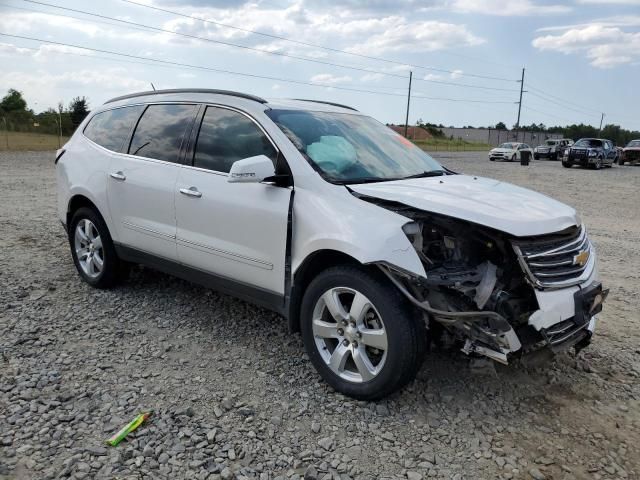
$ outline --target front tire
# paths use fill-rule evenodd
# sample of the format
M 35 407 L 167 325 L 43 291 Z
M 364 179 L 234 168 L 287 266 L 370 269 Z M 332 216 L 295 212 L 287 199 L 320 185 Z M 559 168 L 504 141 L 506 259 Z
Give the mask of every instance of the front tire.
M 115 285 L 119 278 L 119 273 L 123 271 L 123 264 L 117 255 L 108 229 L 102 217 L 94 210 L 83 206 L 75 212 L 69 226 L 69 241 L 73 260 L 77 270 L 83 280 L 94 288 L 106 289 Z
M 564 160 L 561 162 L 563 167 L 567 168 L 571 168 L 573 165 L 574 164 L 570 161 L 569 160 L 565 161 Z
M 304 294 L 301 311 L 301 329 L 305 348 L 312 363 L 326 382 L 336 390 L 351 397 L 362 400 L 373 400 L 382 398 L 400 389 L 413 380 L 420 366 L 422 355 L 426 348 L 426 330 L 422 319 L 395 288 L 383 277 L 360 266 L 339 266 L 327 269 L 313 280 Z
M 602 158 L 599 157 L 593 165 L 593 169 L 598 170 L 600 170 L 602 167 L 603 162 Z

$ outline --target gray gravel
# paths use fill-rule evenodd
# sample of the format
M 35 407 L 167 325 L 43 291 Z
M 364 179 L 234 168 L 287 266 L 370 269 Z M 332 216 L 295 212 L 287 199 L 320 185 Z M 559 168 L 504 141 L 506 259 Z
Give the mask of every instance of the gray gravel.
M 579 208 L 599 249 L 603 280 L 612 290 L 592 346 L 577 357 L 566 354 L 544 368 L 528 371 L 516 365 L 496 369 L 471 368 L 460 352 L 433 351 L 415 382 L 402 392 L 380 403 L 357 402 L 331 391 L 314 372 L 305 355 L 299 335 L 288 336 L 283 318 L 228 297 L 143 268 L 136 268 L 127 283 L 111 291 L 96 291 L 81 282 L 73 267 L 66 240 L 55 213 L 55 185 L 52 153 L 0 153 L 0 478 L 129 478 L 258 479 L 489 478 L 569 479 L 640 478 L 640 346 L 638 329 L 640 322 L 640 219 L 638 199 L 640 168 L 625 166 L 603 171 L 565 170 L 557 162 L 534 162 L 531 167 L 490 163 L 480 154 L 450 154 L 441 161 L 455 170 L 495 177 L 543 191 Z M 141 411 L 154 410 L 151 420 L 116 448 L 106 446 L 104 440 Z

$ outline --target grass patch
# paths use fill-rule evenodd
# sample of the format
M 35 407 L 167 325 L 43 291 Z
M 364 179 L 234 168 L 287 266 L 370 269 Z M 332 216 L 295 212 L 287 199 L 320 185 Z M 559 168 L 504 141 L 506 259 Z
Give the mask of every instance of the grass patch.
M 64 145 L 70 137 L 62 137 L 59 144 L 58 135 L 24 132 L 12 132 L 0 131 L 0 151 L 42 151 L 59 149 L 59 145 Z
M 446 138 L 433 138 L 426 140 L 417 140 L 413 142 L 425 151 L 489 151 L 493 147 L 488 144 L 484 143 L 468 142 L 460 140 L 453 140 Z

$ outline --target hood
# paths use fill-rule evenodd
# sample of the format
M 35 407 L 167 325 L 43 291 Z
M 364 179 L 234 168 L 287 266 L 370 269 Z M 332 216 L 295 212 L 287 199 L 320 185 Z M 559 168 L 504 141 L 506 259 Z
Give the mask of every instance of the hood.
M 547 234 L 557 232 L 578 224 L 579 220 L 574 209 L 545 195 L 510 184 L 491 179 L 464 175 L 448 175 L 446 176 L 350 185 L 353 191 L 368 196 L 401 203 L 425 211 L 452 217 L 482 225 L 520 237 Z
M 515 152 L 515 149 L 497 148 L 493 148 L 491 151 L 491 152 L 496 153 L 508 153 Z
M 640 151 L 640 146 L 636 147 L 627 147 L 623 148 L 623 151 Z

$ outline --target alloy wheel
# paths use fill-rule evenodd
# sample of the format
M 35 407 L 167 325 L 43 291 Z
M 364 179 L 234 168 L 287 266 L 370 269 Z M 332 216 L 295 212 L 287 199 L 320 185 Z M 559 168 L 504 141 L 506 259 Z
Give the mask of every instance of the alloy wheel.
M 96 227 L 90 220 L 83 218 L 76 225 L 74 236 L 74 246 L 79 265 L 84 273 L 91 278 L 96 278 L 102 273 L 104 266 L 104 251 L 100 235 Z
M 370 381 L 382 371 L 387 356 L 388 344 L 387 333 L 382 318 L 371 301 L 363 294 L 353 289 L 344 287 L 336 287 L 328 290 L 318 299 L 313 311 L 312 328 L 316 348 L 324 361 L 334 374 L 347 381 L 357 383 Z

